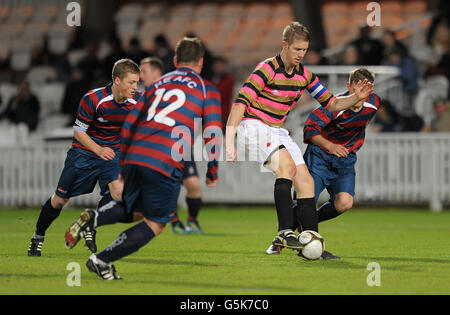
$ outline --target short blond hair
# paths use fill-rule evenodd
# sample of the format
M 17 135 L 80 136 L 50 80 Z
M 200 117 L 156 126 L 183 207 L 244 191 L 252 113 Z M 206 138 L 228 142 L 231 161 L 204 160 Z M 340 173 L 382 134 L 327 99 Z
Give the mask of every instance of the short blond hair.
M 136 74 L 140 74 L 140 69 L 138 65 L 130 59 L 124 58 L 126 59 L 121 59 L 116 62 L 113 67 L 112 72 L 112 78 L 113 82 L 116 77 L 118 77 L 122 80 L 128 73 Z
M 293 40 L 301 40 L 309 42 L 310 40 L 310 34 L 308 29 L 302 24 L 296 21 L 292 21 L 294 22 L 291 22 L 285 27 L 283 31 L 282 40 L 290 45 L 295 41 Z

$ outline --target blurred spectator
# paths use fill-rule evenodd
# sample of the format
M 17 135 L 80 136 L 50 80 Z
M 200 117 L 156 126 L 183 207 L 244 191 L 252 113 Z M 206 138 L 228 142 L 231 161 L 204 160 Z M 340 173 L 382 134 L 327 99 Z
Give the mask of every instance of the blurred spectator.
M 435 105 L 434 109 L 436 114 L 436 118 L 432 125 L 432 131 L 441 132 L 450 132 L 450 100 L 448 99 L 446 100 L 439 100 Z
M 305 56 L 303 64 L 307 66 L 322 65 L 328 65 L 329 63 L 327 58 L 323 57 L 319 51 L 315 49 L 309 49 L 306 55 Z M 318 77 L 322 84 L 326 84 L 328 79 L 328 75 L 324 74 L 320 75 L 319 73 Z
M 141 48 L 141 45 L 139 39 L 133 37 L 130 41 L 128 48 L 126 52 L 126 56 L 137 64 L 139 64 L 141 60 L 147 57 L 148 53 Z
M 404 51 L 400 50 L 398 47 L 394 47 L 389 51 L 387 53 L 387 59 L 383 60 L 384 65 L 394 66 L 399 68 L 401 77 L 403 90 L 404 94 L 407 104 L 402 104 L 407 106 L 408 108 L 412 108 L 414 99 L 417 93 L 419 88 L 418 79 L 419 74 L 415 60 L 411 57 L 407 55 L 404 55 Z
M 383 58 L 384 60 L 388 58 L 388 53 L 394 49 L 396 49 L 400 51 L 403 57 L 404 56 L 409 55 L 408 50 L 408 48 L 401 42 L 396 38 L 395 34 L 396 33 L 391 30 L 385 29 L 387 30 L 384 30 L 381 38 L 383 46 L 384 46 L 383 54 Z
M 142 85 L 144 88 L 152 84 L 161 77 L 164 72 L 164 67 L 163 63 L 159 58 L 155 57 L 148 57 L 140 60 L 140 78 Z
M 122 48 L 120 39 L 116 37 L 113 37 L 109 42 L 111 46 L 110 53 L 102 60 L 101 65 L 102 71 L 102 75 L 109 83 L 112 79 L 112 69 L 114 65 L 115 62 L 126 57 L 126 55 Z
M 432 21 L 427 33 L 427 44 L 432 47 L 432 43 L 436 30 L 440 24 L 445 24 L 450 25 L 450 2 L 447 0 L 440 0 L 437 4 L 435 9 L 434 10 L 436 13 L 432 19 Z
M 303 63 L 304 64 L 308 66 L 315 65 L 328 65 L 329 63 L 327 59 L 321 55 L 320 51 L 313 49 L 309 49 L 306 55 L 305 56 Z
M 67 54 L 63 54 L 59 56 L 55 56 L 55 65 L 57 73 L 57 78 L 59 81 L 67 83 L 71 80 L 71 74 L 72 72 L 70 62 L 69 62 Z
M 358 52 L 360 60 L 359 64 L 366 65 L 380 65 L 382 60 L 383 52 L 383 46 L 380 41 L 376 39 L 372 39 L 370 36 L 371 31 L 371 27 L 367 25 L 363 25 L 365 26 L 360 27 L 360 34 L 359 38 L 350 43 L 355 46 Z
M 378 110 L 370 130 L 377 132 L 389 132 L 400 131 L 401 128 L 400 123 L 400 115 L 392 104 L 387 100 L 382 100 L 380 108 Z
M 78 63 L 76 67 L 82 70 L 85 78 L 90 84 L 96 79 L 99 74 L 98 72 L 101 71 L 101 66 L 100 61 L 97 56 L 98 47 L 95 43 L 90 43 L 86 49 L 87 54 Z
M 212 77 L 214 74 L 213 66 L 215 58 L 203 41 L 202 41 L 205 51 L 203 65 L 203 67 L 200 75 L 205 79 L 211 81 Z M 193 33 L 187 33 L 185 36 L 190 38 L 195 37 L 200 38 Z
M 64 97 L 61 106 L 61 111 L 66 114 L 70 115 L 69 121 L 67 122 L 67 126 L 72 126 L 76 118 L 79 104 L 82 97 L 88 92 L 90 88 L 90 84 L 86 79 L 83 72 L 80 68 L 75 68 L 72 72 L 72 77 L 70 83 L 66 87 Z
M 431 37 L 431 41 L 432 59 L 425 73 L 425 77 L 436 75 L 445 75 L 450 81 L 450 58 L 449 54 L 450 50 L 450 29 L 447 23 L 443 23 L 436 26 L 436 29 L 432 38 Z
M 402 118 L 401 125 L 401 130 L 399 131 L 406 132 L 417 132 L 422 131 L 425 125 L 424 122 L 423 118 L 418 115 L 414 113 L 410 113 L 410 114 L 401 115 L 401 120 Z
M 217 87 L 221 95 L 222 107 L 222 120 L 224 131 L 229 113 L 230 112 L 234 95 L 233 96 L 234 84 L 234 78 L 227 70 L 227 62 L 225 58 L 221 57 L 215 57 L 213 65 L 213 75 L 211 79 L 212 83 Z
M 159 58 L 163 61 L 165 71 L 168 72 L 175 70 L 175 67 L 173 63 L 174 54 L 174 50 L 171 47 L 166 37 L 162 34 L 158 35 L 154 38 L 154 51 L 152 54 Z
M 36 96 L 32 94 L 29 85 L 28 81 L 23 81 L 18 85 L 19 90 L 17 94 L 11 97 L 4 112 L 0 117 L 0 118 L 6 118 L 11 122 L 17 124 L 21 123 L 25 123 L 28 127 L 29 131 L 34 131 L 37 127 L 39 122 L 39 118 L 40 106 L 39 101 Z
M 381 105 L 375 117 L 372 125 L 370 130 L 377 132 L 417 132 L 422 130 L 424 126 L 424 122 L 422 118 L 415 113 L 407 114 L 402 114 L 398 112 L 389 100 L 382 100 Z
M 356 47 L 352 45 L 350 45 L 344 50 L 343 54 L 341 64 L 346 65 L 358 65 L 362 64 L 361 61 L 359 54 L 359 53 Z

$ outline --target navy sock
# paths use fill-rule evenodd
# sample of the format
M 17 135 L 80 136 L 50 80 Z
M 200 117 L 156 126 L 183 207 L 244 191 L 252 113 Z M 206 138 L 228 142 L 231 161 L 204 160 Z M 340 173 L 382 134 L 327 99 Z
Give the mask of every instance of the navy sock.
M 318 214 L 316 209 L 316 205 L 315 198 L 304 198 L 300 199 L 297 199 L 297 215 L 302 231 L 309 230 L 318 232 Z
M 112 197 L 109 193 L 105 195 L 104 195 L 98 203 L 97 208 L 98 209 L 102 207 L 114 199 Z
M 122 201 L 111 200 L 110 202 L 97 209 L 96 228 L 104 225 L 108 225 L 120 222 L 121 223 L 128 223 L 133 222 L 132 218 L 133 218 L 132 214 L 128 214 Z
M 318 209 L 318 218 L 319 222 L 321 222 L 329 220 L 334 218 L 342 214 L 343 213 L 338 212 L 335 207 L 333 201 L 329 201 L 325 203 Z
M 197 217 L 200 209 L 202 205 L 202 199 L 200 198 L 192 198 L 186 197 L 186 200 L 188 208 L 189 217 L 195 220 L 196 220 Z
M 153 231 L 145 222 L 141 222 L 120 234 L 114 242 L 101 252 L 95 256 L 106 263 L 112 262 L 129 255 L 137 251 L 142 247 L 152 240 L 155 236 Z
M 42 207 L 38 220 L 36 224 L 36 228 L 35 235 L 41 236 L 45 236 L 46 231 L 52 223 L 60 214 L 62 209 L 56 209 L 52 207 L 51 202 L 51 198 L 49 198 L 44 204 Z
M 289 230 L 291 229 L 293 224 L 292 219 L 292 209 L 293 203 L 291 195 L 292 184 L 292 180 L 282 178 L 278 178 L 275 183 L 274 192 L 275 204 L 277 212 L 278 222 L 278 231 Z

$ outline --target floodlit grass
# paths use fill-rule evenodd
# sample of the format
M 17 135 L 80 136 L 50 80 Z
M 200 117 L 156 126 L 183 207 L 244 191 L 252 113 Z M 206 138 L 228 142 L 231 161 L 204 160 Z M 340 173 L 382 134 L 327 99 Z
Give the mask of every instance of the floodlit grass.
M 414 209 L 355 209 L 333 220 L 320 224 L 320 232 L 325 240 L 327 249 L 343 258 L 332 261 L 301 261 L 292 250 L 285 250 L 279 255 L 268 256 L 264 253 L 276 233 L 276 215 L 274 210 L 267 208 L 203 208 L 199 220 L 206 233 L 202 235 L 174 235 L 169 224 L 166 231 L 136 253 L 114 263 L 123 281 L 104 281 L 88 271 L 84 265 L 90 254 L 81 241 L 72 251 L 65 249 L 63 239 L 65 228 L 79 216 L 80 209 L 65 210 L 48 230 L 41 257 L 27 257 L 27 250 L 39 210 L 12 209 L 0 211 L 0 294 L 143 294 L 166 295 L 246 295 L 355 294 L 450 294 L 450 212 L 436 213 Z M 118 234 L 131 225 L 117 224 L 99 228 L 97 242 L 100 250 L 110 244 Z M 70 262 L 77 262 L 81 267 L 80 286 L 69 287 L 66 280 L 73 270 L 66 270 Z M 369 286 L 367 280 L 374 279 L 367 267 L 372 261 L 380 265 L 380 286 Z M 185 219 L 187 212 L 181 211 L 180 216 Z

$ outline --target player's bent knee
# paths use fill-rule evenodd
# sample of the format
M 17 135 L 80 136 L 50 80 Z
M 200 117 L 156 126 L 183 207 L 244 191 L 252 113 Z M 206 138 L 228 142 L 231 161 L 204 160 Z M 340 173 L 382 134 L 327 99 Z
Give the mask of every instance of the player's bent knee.
M 338 212 L 342 213 L 352 208 L 353 204 L 353 199 L 349 198 L 343 198 L 343 200 L 336 200 L 335 203 L 335 207 Z
M 122 200 L 122 191 L 116 191 L 110 190 L 111 197 L 115 200 L 120 201 Z
M 296 167 L 294 163 L 287 163 L 285 164 L 280 166 L 275 173 L 276 174 L 278 178 L 287 178 L 292 179 L 296 176 L 297 172 L 297 171 Z
M 133 212 L 133 222 L 135 222 L 140 221 L 144 219 L 143 214 L 140 212 Z
M 52 196 L 51 200 L 51 204 L 53 208 L 57 209 L 61 209 L 68 203 L 69 199 L 70 198 L 62 198 L 58 196 L 56 194 Z
M 187 191 L 187 195 L 190 197 L 200 198 L 202 193 L 201 190 L 199 178 L 196 176 L 193 176 L 189 177 L 183 181 L 183 187 L 184 185 Z
M 123 186 L 123 184 L 117 181 L 114 181 L 108 185 L 110 191 L 111 197 L 115 200 L 122 200 Z
M 166 224 L 157 222 L 151 221 L 145 218 L 144 219 L 144 220 L 149 227 L 151 228 L 155 235 L 155 236 L 162 233 L 164 231 Z

